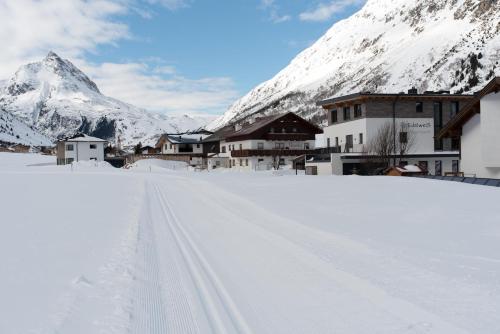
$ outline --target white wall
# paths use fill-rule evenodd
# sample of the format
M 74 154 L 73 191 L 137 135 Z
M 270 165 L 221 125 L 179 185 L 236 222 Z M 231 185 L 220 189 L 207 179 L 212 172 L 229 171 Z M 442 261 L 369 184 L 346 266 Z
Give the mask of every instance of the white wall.
M 65 144 L 66 148 L 65 153 L 65 159 L 71 158 L 75 161 L 87 161 L 94 157 L 98 161 L 104 161 L 104 149 L 105 143 L 101 142 L 66 142 Z M 74 149 L 73 151 L 68 151 L 67 148 L 68 145 L 73 145 Z M 90 144 L 96 145 L 96 149 L 90 149 Z
M 324 141 L 326 144 L 329 138 L 330 140 L 330 147 L 335 147 L 335 138 L 338 137 L 339 143 L 343 152 L 345 147 L 347 135 L 353 135 L 353 145 L 354 152 L 363 152 L 363 148 L 364 144 L 359 144 L 359 134 L 363 132 L 363 141 L 366 145 L 367 135 L 367 120 L 368 119 L 364 118 L 343 123 L 335 124 L 329 126 L 324 129 Z
M 392 125 L 392 118 L 365 118 L 356 120 L 332 125 L 324 129 L 325 139 L 330 137 L 330 146 L 335 147 L 335 137 L 339 137 L 339 143 L 343 152 L 347 135 L 353 135 L 354 152 L 363 152 L 373 138 L 375 138 L 380 128 L 388 123 Z M 399 129 L 403 123 L 410 128 L 415 135 L 415 143 L 412 149 L 407 153 L 414 154 L 422 154 L 434 152 L 434 123 L 432 119 L 428 118 L 396 118 L 396 125 Z M 363 133 L 363 144 L 359 144 L 359 134 Z
M 480 108 L 481 112 L 480 116 L 481 140 L 481 150 L 483 166 L 486 167 L 500 167 L 500 93 L 491 93 L 480 100 Z
M 484 138 L 482 134 L 482 128 L 485 124 L 482 119 L 483 115 L 483 111 L 481 108 L 481 114 L 476 114 L 463 126 L 462 130 L 461 145 L 462 151 L 461 170 L 466 174 L 486 178 L 500 178 L 500 167 L 487 167 L 487 164 L 492 164 L 491 162 L 487 163 L 484 162 L 484 157 L 490 159 L 489 155 L 494 155 L 495 152 L 484 152 L 483 143 Z M 493 145 L 485 145 L 491 149 L 494 147 L 494 143 Z M 500 127 L 500 123 L 496 123 L 497 128 Z M 490 130 L 488 125 L 486 133 Z M 500 151 L 496 151 L 496 154 L 499 155 Z M 490 136 L 486 136 L 487 139 Z

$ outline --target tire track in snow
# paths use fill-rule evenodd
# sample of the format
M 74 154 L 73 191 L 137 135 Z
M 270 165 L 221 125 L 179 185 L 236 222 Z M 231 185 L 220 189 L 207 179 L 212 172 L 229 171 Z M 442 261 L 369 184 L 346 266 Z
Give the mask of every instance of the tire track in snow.
M 166 224 L 169 228 L 188 269 L 191 277 L 196 287 L 200 303 L 202 304 L 206 316 L 214 333 L 252 333 L 252 331 L 239 311 L 236 305 L 210 265 L 196 245 L 192 238 L 190 237 L 175 214 L 170 203 L 165 195 L 156 184 L 154 187 L 164 214 Z

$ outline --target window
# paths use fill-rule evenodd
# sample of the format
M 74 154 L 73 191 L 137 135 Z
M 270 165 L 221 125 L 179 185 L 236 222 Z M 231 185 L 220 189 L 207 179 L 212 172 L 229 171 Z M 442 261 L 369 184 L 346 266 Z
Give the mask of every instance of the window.
M 436 134 L 442 129 L 443 123 L 442 103 L 440 102 L 434 102 L 433 108 L 434 112 L 434 134 Z M 435 139 L 434 145 L 434 149 L 437 150 L 442 150 L 443 148 L 443 140 L 441 139 Z
M 88 160 L 95 161 L 97 161 L 97 158 L 96 157 L 92 157 Z
M 358 118 L 362 116 L 362 109 L 360 104 L 355 104 L 354 107 L 354 118 Z
M 428 171 L 428 161 L 420 161 L 419 160 L 418 165 L 422 170 L 427 171 Z
M 339 138 L 337 137 L 335 137 L 335 147 L 339 147 Z
M 343 115 L 344 121 L 350 120 L 350 107 L 344 107 L 343 110 Z
M 239 150 L 242 150 L 242 144 L 239 144 Z
M 457 101 L 452 101 L 450 107 L 450 119 L 457 115 L 459 111 L 459 102 Z
M 226 146 L 222 146 L 221 151 L 222 153 L 226 153 Z
M 74 145 L 72 144 L 67 144 L 66 147 L 66 151 L 74 151 Z
M 337 110 L 335 109 L 336 110 L 332 110 L 331 113 L 331 123 L 336 123 L 338 120 Z
M 283 149 L 285 148 L 285 144 L 283 143 L 275 143 L 275 149 Z
M 260 158 L 259 157 L 258 162 L 259 164 L 265 161 L 263 160 L 265 159 Z
M 359 144 L 363 144 L 363 133 L 359 133 Z
M 459 173 L 459 160 L 453 160 L 452 163 L 452 172 L 456 174 Z
M 89 145 L 90 149 L 97 149 L 97 145 L 95 144 L 91 144 Z
M 345 148 L 347 152 L 351 149 L 352 149 L 353 145 L 353 135 L 347 135 L 346 137 L 346 141 Z
M 243 164 L 242 159 L 239 159 L 239 165 L 242 166 L 243 166 Z
M 248 160 L 249 159 L 245 159 L 245 166 L 248 166 L 249 165 Z
M 329 148 L 331 146 L 330 143 L 330 138 L 327 138 L 327 147 Z
M 196 144 L 196 148 L 200 148 L 200 144 Z
M 284 166 L 285 164 L 285 159 L 284 158 L 280 158 L 279 160 L 279 164 L 280 166 Z
M 442 176 L 442 161 L 438 160 L 436 160 L 435 163 L 435 175 L 438 176 Z
M 173 148 L 173 144 L 170 144 L 170 150 L 174 149 Z
M 66 160 L 66 164 L 70 164 L 73 163 L 74 159 L 72 158 L 67 158 Z
M 221 165 L 221 161 L 217 160 L 215 163 L 216 167 L 220 167 Z
M 418 113 L 422 113 L 423 111 L 423 102 L 416 102 L 416 112 Z
M 399 139 L 400 143 L 407 143 L 408 141 L 408 133 L 406 132 L 400 132 L 399 135 Z
M 305 150 L 309 150 L 310 148 L 310 147 L 309 143 L 304 143 L 304 148 Z
M 259 150 L 263 150 L 264 148 L 264 143 L 259 143 L 258 142 L 257 147 Z

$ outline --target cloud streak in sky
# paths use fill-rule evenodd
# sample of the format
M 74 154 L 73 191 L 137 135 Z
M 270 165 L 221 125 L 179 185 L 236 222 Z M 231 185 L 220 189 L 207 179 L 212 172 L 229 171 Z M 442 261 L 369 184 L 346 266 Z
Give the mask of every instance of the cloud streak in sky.
M 148 5 L 160 5 L 170 10 L 176 10 L 188 6 L 190 2 L 183 0 L 45 0 L 0 0 L 0 40 L 2 47 L 0 54 L 0 80 L 10 78 L 19 67 L 29 62 L 40 61 L 51 50 L 72 61 L 91 77 L 98 85 L 104 94 L 144 108 L 159 111 L 171 112 L 222 113 L 238 96 L 232 80 L 224 77 L 196 78 L 187 78 L 180 75 L 174 67 L 160 63 L 156 60 L 131 61 L 130 63 L 114 63 L 92 64 L 87 59 L 88 53 L 97 52 L 101 45 L 117 45 L 121 41 L 132 37 L 129 27 L 120 20 L 125 14 L 136 13 L 138 9 L 145 9 L 143 15 L 148 13 Z
M 299 15 L 299 19 L 302 21 L 323 22 L 331 19 L 335 15 L 341 13 L 349 7 L 354 5 L 358 5 L 367 1 L 365 0 L 334 0 L 327 2 L 321 3 L 314 8 L 308 11 L 303 12 Z

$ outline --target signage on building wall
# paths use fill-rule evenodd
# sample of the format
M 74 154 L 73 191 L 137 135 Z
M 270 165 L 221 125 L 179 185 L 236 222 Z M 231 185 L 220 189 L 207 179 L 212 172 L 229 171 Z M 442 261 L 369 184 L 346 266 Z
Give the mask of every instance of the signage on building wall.
M 432 122 L 428 121 L 422 122 L 412 121 L 414 122 L 403 121 L 402 124 L 403 127 L 418 129 L 429 129 L 433 127 Z

